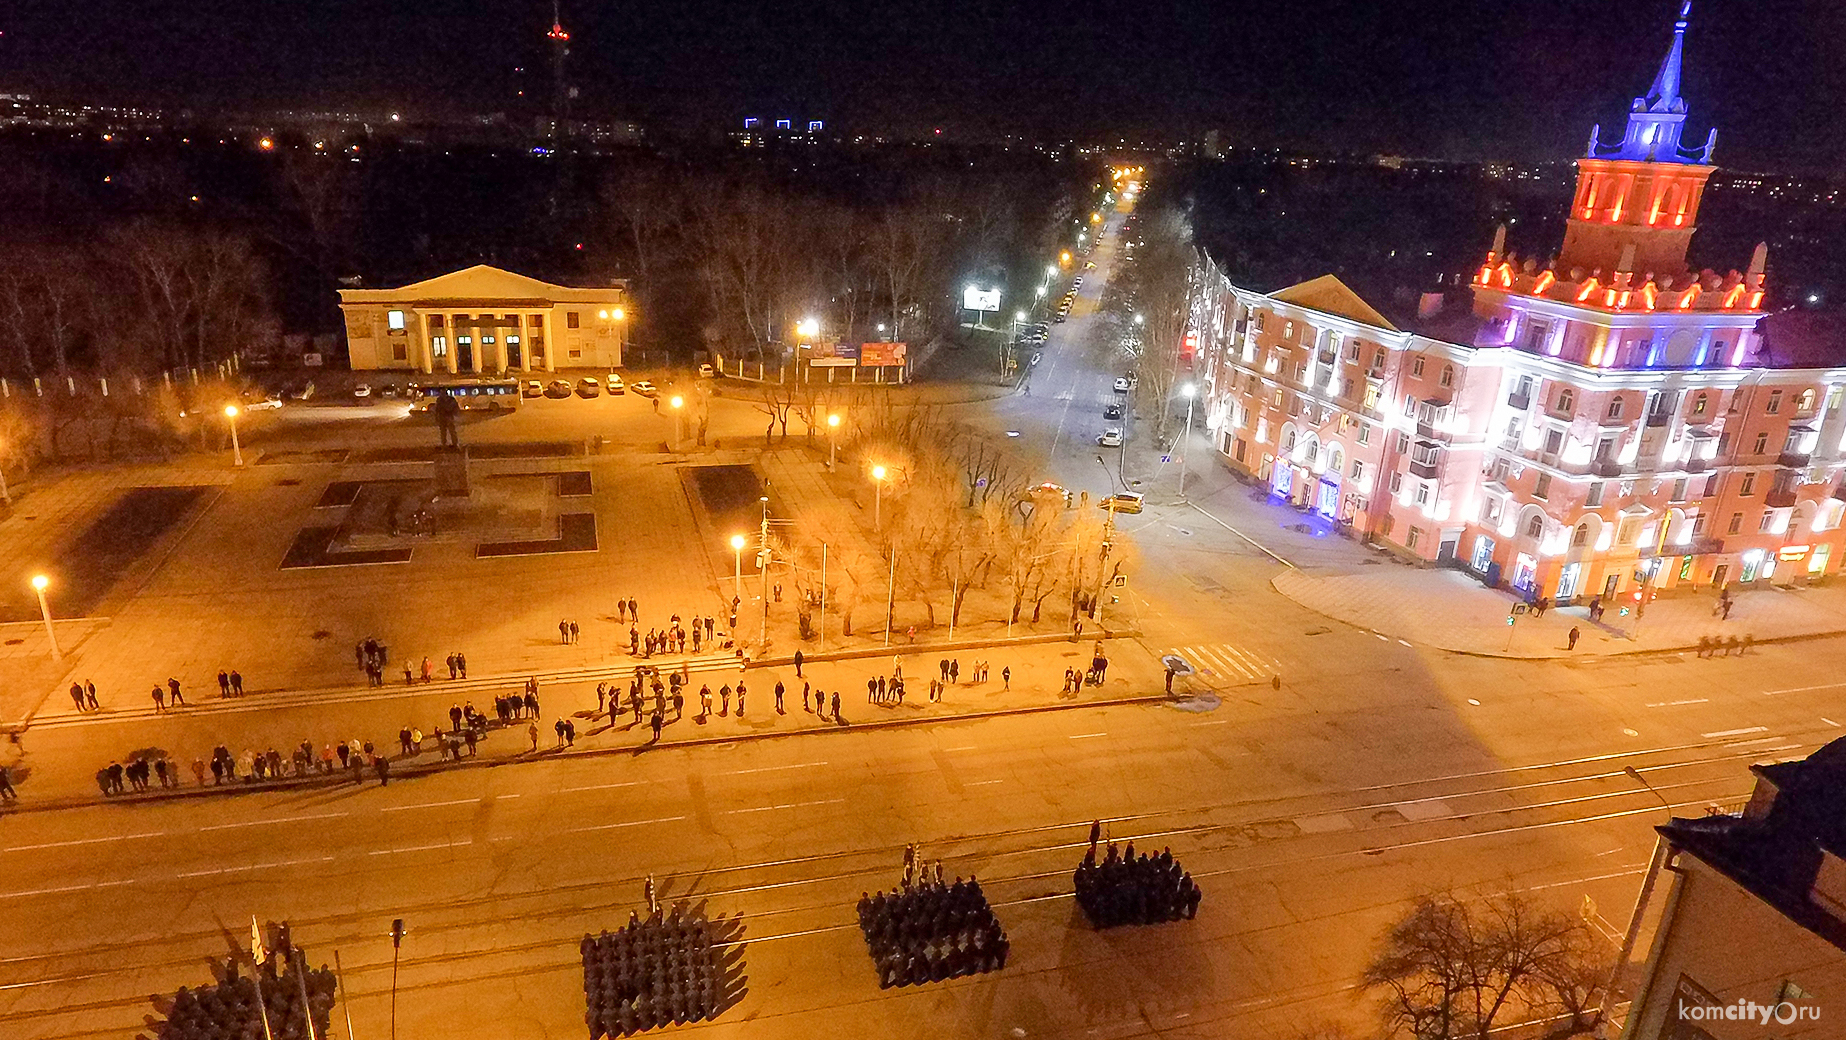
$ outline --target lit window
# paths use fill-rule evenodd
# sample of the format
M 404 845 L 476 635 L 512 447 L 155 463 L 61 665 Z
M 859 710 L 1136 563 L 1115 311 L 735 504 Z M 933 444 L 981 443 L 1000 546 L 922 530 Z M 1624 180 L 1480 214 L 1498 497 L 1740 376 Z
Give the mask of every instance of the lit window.
M 394 309 L 387 312 L 387 324 L 389 329 L 394 330 L 403 330 L 405 327 L 405 315 L 403 311 Z

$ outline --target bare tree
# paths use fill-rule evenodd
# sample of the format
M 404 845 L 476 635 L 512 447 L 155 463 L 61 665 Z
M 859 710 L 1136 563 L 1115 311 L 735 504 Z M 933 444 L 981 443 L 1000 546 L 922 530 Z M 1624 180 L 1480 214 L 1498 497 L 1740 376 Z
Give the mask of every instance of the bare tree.
M 1508 1017 L 1537 1018 L 1551 1014 L 1567 1003 L 1586 1005 L 1591 997 L 1578 991 L 1582 964 L 1594 958 L 1596 938 L 1583 921 L 1563 912 L 1541 908 L 1520 894 L 1501 894 L 1475 902 L 1449 893 L 1422 897 L 1385 935 L 1381 949 L 1364 973 L 1366 988 L 1385 992 L 1380 1011 L 1390 1032 L 1423 1040 L 1486 1040 L 1494 1027 Z

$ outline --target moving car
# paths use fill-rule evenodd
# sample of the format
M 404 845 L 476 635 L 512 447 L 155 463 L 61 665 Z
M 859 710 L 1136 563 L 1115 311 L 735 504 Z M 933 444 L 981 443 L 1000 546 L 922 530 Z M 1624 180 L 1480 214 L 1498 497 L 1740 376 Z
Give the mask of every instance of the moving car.
M 538 398 L 544 395 L 544 384 L 538 380 L 529 380 L 523 384 L 522 393 L 523 397 L 528 398 Z
M 1130 390 L 1130 381 L 1126 378 L 1117 378 L 1113 384 L 1113 392 L 1125 394 Z
M 1117 447 L 1123 444 L 1123 436 L 1121 428 L 1106 428 L 1096 441 L 1100 446 L 1109 447 Z
M 617 374 L 612 372 L 608 377 L 606 381 L 606 388 L 611 395 L 625 395 L 626 391 L 626 387 L 621 377 Z
M 571 397 L 573 390 L 572 385 L 568 380 L 556 379 L 545 386 L 544 396 L 551 399 L 565 399 Z
M 646 397 L 653 397 L 657 395 L 658 389 L 650 381 L 642 380 L 630 384 L 630 388 L 637 394 Z
M 1060 485 L 1047 481 L 1028 490 L 1026 497 L 1031 499 L 1044 498 L 1056 498 L 1059 502 L 1067 507 L 1072 499 L 1069 491 Z
M 601 383 L 596 377 L 582 377 L 576 385 L 576 392 L 586 399 L 599 397 L 601 393 Z
M 1103 417 L 1108 420 L 1118 420 L 1122 418 L 1123 412 L 1121 405 L 1112 403 L 1105 407 L 1103 413 Z
M 1143 511 L 1144 497 L 1141 493 L 1127 492 L 1118 492 L 1103 499 L 1099 504 L 1103 509 L 1115 512 L 1137 514 Z

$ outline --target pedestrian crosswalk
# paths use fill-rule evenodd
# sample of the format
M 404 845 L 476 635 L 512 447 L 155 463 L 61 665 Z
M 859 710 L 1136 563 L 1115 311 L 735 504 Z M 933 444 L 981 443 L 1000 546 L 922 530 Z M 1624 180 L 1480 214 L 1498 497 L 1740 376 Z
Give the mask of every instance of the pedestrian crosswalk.
M 1228 643 L 1215 643 L 1178 647 L 1170 651 L 1190 663 L 1198 674 L 1206 678 L 1237 683 L 1267 681 L 1282 672 L 1281 663 L 1274 656 Z

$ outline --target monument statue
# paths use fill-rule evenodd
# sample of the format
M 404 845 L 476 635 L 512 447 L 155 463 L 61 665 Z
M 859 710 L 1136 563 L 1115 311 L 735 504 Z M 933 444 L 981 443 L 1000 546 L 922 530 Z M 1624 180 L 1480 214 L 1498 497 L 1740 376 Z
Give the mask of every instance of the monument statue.
M 448 393 L 440 393 L 432 407 L 439 433 L 439 447 L 460 448 L 457 423 L 461 409 L 459 403 L 453 395 Z

